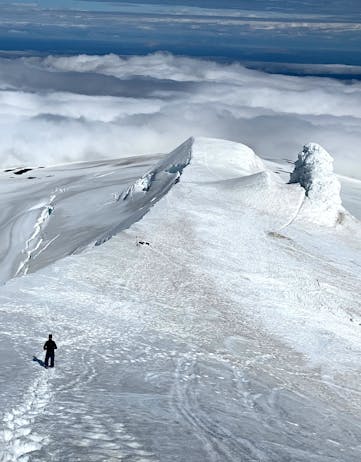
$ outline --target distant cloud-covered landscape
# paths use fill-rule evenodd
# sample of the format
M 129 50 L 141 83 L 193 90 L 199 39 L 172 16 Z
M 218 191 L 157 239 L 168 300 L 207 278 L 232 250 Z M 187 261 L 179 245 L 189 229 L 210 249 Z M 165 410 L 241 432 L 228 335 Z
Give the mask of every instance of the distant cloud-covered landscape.
M 0 4 L 0 38 L 2 51 L 13 51 L 20 50 L 41 53 L 98 53 L 143 54 L 160 50 L 180 54 L 212 57 L 217 59 L 293 63 L 327 63 L 361 65 L 360 39 L 361 35 L 360 14 L 360 3 L 354 0 L 319 2 L 304 0 L 282 0 L 275 2 L 263 0 L 249 1 L 244 0 L 219 2 L 213 1 L 187 1 L 172 2 L 162 0 L 146 1 L 130 0 L 125 2 L 121 0 L 106 1 L 74 0 L 24 0 Z

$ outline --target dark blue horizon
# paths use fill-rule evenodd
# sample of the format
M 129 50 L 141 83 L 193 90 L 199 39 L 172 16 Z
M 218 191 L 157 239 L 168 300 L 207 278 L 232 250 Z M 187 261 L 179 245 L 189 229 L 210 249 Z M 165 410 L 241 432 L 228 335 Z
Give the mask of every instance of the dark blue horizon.
M 24 54 L 99 54 L 142 55 L 159 51 L 169 52 L 178 55 L 207 58 L 228 62 L 233 61 L 253 63 L 269 63 L 284 63 L 286 70 L 288 64 L 338 64 L 361 67 L 361 9 L 358 1 L 346 0 L 341 4 L 335 1 L 281 0 L 275 3 L 267 0 L 225 0 L 220 7 L 217 0 L 180 0 L 176 2 L 168 0 L 115 0 L 111 1 L 89 0 L 15 0 L 12 4 L 0 4 L 0 14 L 3 20 L 0 26 L 0 52 Z M 279 65 L 278 72 L 286 72 Z M 351 78 L 357 78 L 357 73 L 353 72 Z M 347 72 L 340 73 L 347 78 Z

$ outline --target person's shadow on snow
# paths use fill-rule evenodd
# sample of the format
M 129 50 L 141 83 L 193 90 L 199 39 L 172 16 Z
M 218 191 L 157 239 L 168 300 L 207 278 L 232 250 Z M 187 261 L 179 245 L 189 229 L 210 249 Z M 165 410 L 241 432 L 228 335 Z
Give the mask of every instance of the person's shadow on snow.
M 33 356 L 33 361 L 38 363 L 41 366 L 45 368 L 46 368 L 44 361 L 43 361 L 35 356 Z

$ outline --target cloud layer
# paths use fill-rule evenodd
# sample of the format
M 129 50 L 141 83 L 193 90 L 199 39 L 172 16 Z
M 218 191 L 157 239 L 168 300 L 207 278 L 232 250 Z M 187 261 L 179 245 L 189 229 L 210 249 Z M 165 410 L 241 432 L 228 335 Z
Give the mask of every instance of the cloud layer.
M 46 165 L 71 161 L 123 157 L 128 155 L 167 152 L 190 136 L 202 135 L 229 139 L 250 145 L 261 157 L 275 159 L 294 159 L 304 143 L 311 141 L 321 143 L 335 158 L 335 168 L 339 173 L 361 178 L 360 146 L 361 142 L 361 83 L 346 84 L 334 79 L 272 75 L 247 69 L 237 64 L 224 65 L 213 62 L 158 53 L 149 56 L 124 58 L 115 55 L 4 59 L 0 60 L 0 166 L 5 167 L 16 165 Z

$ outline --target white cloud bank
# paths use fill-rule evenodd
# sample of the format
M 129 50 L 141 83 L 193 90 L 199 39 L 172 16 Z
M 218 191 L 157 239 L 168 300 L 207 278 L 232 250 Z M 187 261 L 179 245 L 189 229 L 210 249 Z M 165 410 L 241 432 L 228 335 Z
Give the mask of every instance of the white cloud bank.
M 361 178 L 360 146 L 361 142 L 361 83 L 346 84 L 332 79 L 273 75 L 247 69 L 237 64 L 225 65 L 212 62 L 157 53 L 150 56 L 123 58 L 113 55 L 7 59 L 0 59 L 0 167 L 24 165 L 46 165 L 71 161 L 122 157 L 135 154 L 167 152 L 190 136 L 202 135 L 230 139 L 250 145 L 261 157 L 277 159 L 286 158 L 295 159 L 303 144 L 312 141 L 320 143 L 335 157 L 336 172 Z

